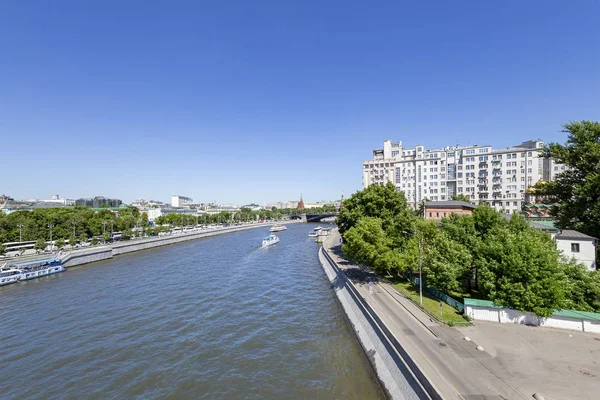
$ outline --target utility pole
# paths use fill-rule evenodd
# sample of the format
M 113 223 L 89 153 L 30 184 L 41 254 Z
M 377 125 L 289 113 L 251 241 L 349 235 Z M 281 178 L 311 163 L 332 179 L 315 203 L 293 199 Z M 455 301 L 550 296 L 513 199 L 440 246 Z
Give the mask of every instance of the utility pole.
M 20 240 L 18 241 L 22 242 L 22 232 L 23 224 L 19 223 L 21 224 L 16 225 L 19 227 L 20 233 Z
M 50 231 L 50 241 L 51 251 L 53 250 L 52 233 L 52 229 L 54 226 L 54 224 L 48 224 L 47 226 L 49 227 Z

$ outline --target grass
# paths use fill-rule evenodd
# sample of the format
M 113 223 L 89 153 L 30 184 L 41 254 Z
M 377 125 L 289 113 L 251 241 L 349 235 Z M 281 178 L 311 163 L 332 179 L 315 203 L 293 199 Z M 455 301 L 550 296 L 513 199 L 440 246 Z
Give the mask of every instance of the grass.
M 468 322 L 466 318 L 457 310 L 444 302 L 442 302 L 442 316 L 441 321 L 449 325 L 460 324 L 464 324 Z M 405 280 L 401 280 L 393 283 L 394 287 L 400 292 L 406 295 L 415 303 L 419 306 L 419 289 L 417 285 Z M 423 308 L 439 320 L 440 320 L 440 300 L 423 291 Z

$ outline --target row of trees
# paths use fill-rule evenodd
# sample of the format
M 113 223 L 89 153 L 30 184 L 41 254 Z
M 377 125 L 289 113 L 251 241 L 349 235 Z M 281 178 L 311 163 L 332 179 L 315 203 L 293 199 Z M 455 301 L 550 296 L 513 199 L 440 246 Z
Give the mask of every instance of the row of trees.
M 76 207 L 72 208 L 58 208 L 40 209 L 32 211 L 19 211 L 6 215 L 0 211 L 0 243 L 23 241 L 31 241 L 40 239 L 49 240 L 51 228 L 53 240 L 63 239 L 64 240 L 75 239 L 79 241 L 86 241 L 89 237 L 99 236 L 115 231 L 129 231 L 136 226 L 147 226 L 148 219 L 146 213 L 140 213 L 136 207 L 121 208 L 117 214 L 108 209 L 96 212 L 88 207 Z
M 424 283 L 447 293 L 470 293 L 485 299 L 524 311 L 531 311 L 541 316 L 549 316 L 554 308 L 567 308 L 600 312 L 600 273 L 587 271 L 584 266 L 566 258 L 558 251 L 549 235 L 530 227 L 523 217 L 515 215 L 507 219 L 490 207 L 483 205 L 478 207 L 471 216 L 451 215 L 440 223 L 422 219 L 409 207 L 403 194 L 397 192 L 393 184 L 389 183 L 385 186 L 371 186 L 347 199 L 338 218 L 338 225 L 344 238 L 343 253 L 359 263 L 370 265 L 378 274 L 401 275 L 418 271 L 419 259 L 422 264 Z

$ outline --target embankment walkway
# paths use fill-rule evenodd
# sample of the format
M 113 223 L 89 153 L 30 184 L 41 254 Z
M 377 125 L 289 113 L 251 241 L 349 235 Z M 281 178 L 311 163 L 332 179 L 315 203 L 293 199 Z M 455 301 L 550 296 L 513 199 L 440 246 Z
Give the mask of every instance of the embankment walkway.
M 512 373 L 485 351 L 477 351 L 477 343 L 464 340 L 464 336 L 458 329 L 442 326 L 432 320 L 414 304 L 402 295 L 392 286 L 370 271 L 345 259 L 341 254 L 340 237 L 336 229 L 325 242 L 323 249 L 339 269 L 338 274 L 343 274 L 359 295 L 383 333 L 391 351 L 397 353 L 398 358 L 410 369 L 410 373 L 418 379 L 430 398 L 457 399 L 467 400 L 478 399 L 498 400 L 503 399 L 530 399 L 534 392 L 526 392 L 515 387 L 511 383 Z M 374 282 L 372 295 L 369 290 L 368 281 Z M 394 396 L 392 392 L 391 397 L 404 398 L 400 393 Z

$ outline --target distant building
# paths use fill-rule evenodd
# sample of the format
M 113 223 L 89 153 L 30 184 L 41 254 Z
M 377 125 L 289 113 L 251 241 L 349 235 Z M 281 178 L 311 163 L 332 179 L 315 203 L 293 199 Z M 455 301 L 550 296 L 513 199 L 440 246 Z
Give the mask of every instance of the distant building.
M 173 195 L 171 199 L 171 206 L 174 207 L 182 207 L 188 205 L 193 204 L 193 199 L 188 197 L 177 195 Z
M 122 203 L 121 199 L 116 199 L 106 198 L 102 196 L 97 196 L 93 198 L 81 198 L 75 201 L 75 205 L 80 206 L 95 208 L 108 207 L 115 208 L 119 207 Z
M 445 217 L 449 217 L 451 214 L 466 215 L 472 215 L 473 211 L 476 207 L 474 204 L 463 201 L 431 201 L 425 203 L 424 215 L 425 219 L 440 220 Z
M 203 211 L 195 210 L 183 208 L 163 207 L 158 208 L 150 208 L 143 212 L 147 213 L 149 221 L 154 222 L 158 217 L 163 216 L 169 214 L 180 214 L 192 216 L 196 217 L 207 213 Z
M 130 205 L 140 209 L 151 208 L 161 207 L 165 207 L 169 205 L 168 204 L 160 201 L 153 200 L 137 199 Z
M 464 194 L 472 200 L 485 202 L 497 210 L 509 214 L 519 211 L 526 200 L 526 190 L 542 180 L 547 182 L 553 180 L 557 174 L 567 169 L 544 157 L 541 152 L 544 142 L 537 140 L 527 141 L 510 148 L 493 148 L 489 145 L 449 146 L 439 149 L 426 149 L 422 144 L 411 148 L 404 147 L 402 143 L 385 140 L 382 149 L 373 150 L 373 159 L 362 162 L 363 187 L 393 183 L 397 191 L 404 193 L 409 204 L 416 209 L 423 200 L 442 201 L 449 200 L 455 195 Z
M 301 194 L 300 199 L 300 200 L 297 206 L 297 209 L 301 210 L 305 209 L 305 205 Z
M 7 201 L 14 201 L 14 198 L 8 196 L 4 194 L 0 195 L 0 202 Z

